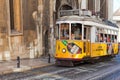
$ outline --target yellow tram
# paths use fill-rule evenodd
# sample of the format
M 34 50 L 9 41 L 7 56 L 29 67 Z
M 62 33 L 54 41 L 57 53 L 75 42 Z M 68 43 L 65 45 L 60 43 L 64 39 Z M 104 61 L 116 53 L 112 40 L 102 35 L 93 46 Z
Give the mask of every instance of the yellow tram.
M 95 19 L 88 17 L 83 17 L 72 15 L 74 16 L 65 16 L 61 17 L 57 20 L 55 29 L 56 33 L 55 32 L 56 38 L 56 50 L 55 55 L 56 63 L 57 65 L 61 65 L 74 66 L 74 62 L 78 62 L 86 60 L 88 60 L 101 57 L 104 56 L 113 56 L 118 54 L 118 27 L 109 25 L 106 25 L 103 21 L 96 19 Z

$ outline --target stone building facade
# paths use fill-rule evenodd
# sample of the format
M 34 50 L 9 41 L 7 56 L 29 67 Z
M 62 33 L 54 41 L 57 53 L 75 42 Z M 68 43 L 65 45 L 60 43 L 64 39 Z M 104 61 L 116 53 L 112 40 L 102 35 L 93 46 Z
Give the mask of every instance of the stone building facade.
M 34 10 L 37 10 L 38 2 L 35 0 L 0 0 L 0 8 L 1 6 L 0 13 L 0 44 L 1 42 L 0 47 L 0 60 L 5 60 L 16 59 L 17 56 L 20 56 L 22 58 L 29 58 L 30 56 L 30 50 L 29 46 L 31 42 L 33 42 L 36 38 L 36 30 L 34 21 L 32 17 L 32 14 Z
M 19 56 L 22 58 L 37 58 L 43 56 L 45 56 L 49 54 L 54 55 L 55 47 L 54 48 L 55 44 L 54 32 L 55 22 L 58 17 L 59 19 L 59 11 L 62 10 L 81 9 L 89 9 L 92 11 L 102 10 L 105 15 L 108 14 L 101 7 L 102 5 L 106 6 L 106 3 L 99 2 L 102 1 L 100 0 L 97 3 L 96 0 L 90 0 L 91 2 L 88 0 L 0 0 L 0 42 L 0 60 L 7 60 L 16 59 L 17 56 Z M 90 6 L 92 3 L 94 6 Z M 99 6 L 95 6 L 97 4 L 99 4 Z M 107 8 L 108 7 L 104 8 L 107 9 Z M 108 0 L 104 0 L 106 1 Z M 103 15 L 102 17 L 104 17 Z

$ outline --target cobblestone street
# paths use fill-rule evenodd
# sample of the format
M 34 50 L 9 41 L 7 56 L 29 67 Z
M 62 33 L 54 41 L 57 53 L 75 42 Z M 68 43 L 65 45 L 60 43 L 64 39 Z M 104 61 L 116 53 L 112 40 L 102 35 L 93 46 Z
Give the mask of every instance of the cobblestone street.
M 55 64 L 45 66 L 43 67 L 38 68 L 30 70 L 27 71 L 26 69 L 25 71 L 18 73 L 13 73 L 2 75 L 0 76 L 0 80 L 47 80 L 45 79 L 50 80 L 118 80 L 120 79 L 119 75 L 120 77 L 120 60 L 119 62 L 120 58 L 118 55 L 117 57 L 109 61 L 104 61 L 93 64 L 87 63 L 82 63 L 78 65 L 75 67 L 60 67 L 53 65 Z M 47 57 L 46 59 L 43 60 L 46 61 L 47 61 Z M 31 63 L 32 65 L 32 62 Z

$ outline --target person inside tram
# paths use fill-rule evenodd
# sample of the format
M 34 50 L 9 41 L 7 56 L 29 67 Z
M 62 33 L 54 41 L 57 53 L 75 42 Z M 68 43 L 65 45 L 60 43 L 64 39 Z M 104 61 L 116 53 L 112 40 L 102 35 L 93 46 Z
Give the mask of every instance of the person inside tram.
M 71 31 L 71 39 L 80 40 L 82 35 L 82 28 L 80 24 L 74 24 L 73 26 L 72 24 Z
M 71 39 L 74 40 L 75 38 L 74 32 L 75 28 L 74 30 L 75 27 L 71 27 Z
M 72 32 L 71 37 L 71 39 L 74 40 L 75 38 L 75 36 Z
M 79 40 L 80 38 L 80 29 L 77 27 L 76 27 L 74 32 L 75 36 L 75 39 Z
M 101 36 L 100 38 L 100 42 L 103 42 L 103 38 Z
M 107 42 L 110 42 L 110 37 L 108 35 L 107 40 Z
M 104 37 L 104 42 L 107 42 L 107 34 L 105 34 Z
M 69 36 L 69 31 L 67 29 L 66 31 L 65 34 L 66 32 L 65 36 L 68 40 Z
M 107 38 L 105 36 L 104 38 L 104 42 L 107 42 Z
M 100 34 L 100 42 L 103 42 L 104 41 L 103 36 L 103 34 Z
M 61 27 L 60 34 L 60 38 L 63 39 L 69 39 L 69 30 L 65 27 Z
M 66 39 L 69 39 L 69 31 L 64 29 L 63 33 L 63 37 Z
M 81 39 L 80 34 L 80 28 L 79 27 L 75 27 L 71 30 L 73 30 L 72 32 L 72 36 L 75 36 L 74 37 L 74 39 L 79 40 Z M 75 35 L 73 35 L 73 34 L 74 34 Z

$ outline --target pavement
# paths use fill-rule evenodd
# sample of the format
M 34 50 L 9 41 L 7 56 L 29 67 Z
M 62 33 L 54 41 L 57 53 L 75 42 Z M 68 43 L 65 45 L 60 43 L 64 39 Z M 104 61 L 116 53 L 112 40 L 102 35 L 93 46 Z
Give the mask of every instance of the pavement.
M 17 60 L 4 61 L 0 61 L 0 75 L 2 75 L 16 72 L 22 72 L 33 69 L 38 68 L 45 67 L 46 66 L 53 65 L 55 61 L 55 59 L 54 58 L 50 58 L 50 64 L 48 61 L 48 57 L 43 57 L 45 58 L 41 57 L 43 58 L 31 59 L 21 59 L 20 62 L 20 68 L 17 68 L 17 62 L 18 64 Z

